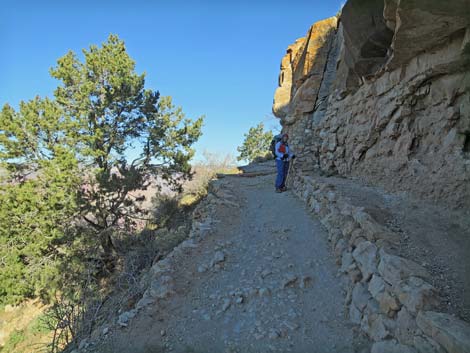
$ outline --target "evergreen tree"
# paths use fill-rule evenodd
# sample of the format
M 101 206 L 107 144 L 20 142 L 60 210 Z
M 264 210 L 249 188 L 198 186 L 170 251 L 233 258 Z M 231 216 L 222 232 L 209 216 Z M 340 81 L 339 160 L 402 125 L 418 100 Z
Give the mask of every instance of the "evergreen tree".
M 80 61 L 75 53 L 70 52 L 58 60 L 57 65 L 51 69 L 51 75 L 61 83 L 54 92 L 54 99 L 37 99 L 21 103 L 18 112 L 6 104 L 0 114 L 0 163 L 4 171 L 0 185 L 0 284 L 0 296 L 13 300 L 40 292 L 46 280 L 42 276 L 47 272 L 53 273 L 54 263 L 66 238 L 67 229 L 84 221 L 91 226 L 99 240 L 106 260 L 114 256 L 113 233 L 116 228 L 132 229 L 137 220 L 145 220 L 148 216 L 142 206 L 143 198 L 136 198 L 131 195 L 134 190 L 145 190 L 156 177 L 163 177 L 176 189 L 180 189 L 181 181 L 190 177 L 190 160 L 195 152 L 191 147 L 201 135 L 202 116 L 194 121 L 186 118 L 181 108 L 175 107 L 170 97 L 160 97 L 158 92 L 145 88 L 145 74 L 136 74 L 134 61 L 129 57 L 124 44 L 117 36 L 111 35 L 101 47 L 93 46 L 83 51 L 84 60 Z M 140 152 L 136 158 L 129 159 L 131 149 Z
M 271 131 L 264 132 L 264 123 L 259 123 L 258 125 L 249 129 L 248 133 L 244 134 L 245 138 L 241 146 L 238 147 L 237 150 L 240 154 L 237 158 L 238 161 L 245 160 L 249 162 L 253 161 L 258 157 L 264 157 L 269 151 L 270 144 L 273 137 L 273 135 Z
M 77 189 L 80 182 L 78 175 L 78 165 L 71 141 L 64 133 L 70 126 L 70 121 L 63 117 L 61 110 L 54 101 L 37 99 L 21 103 L 17 113 L 7 104 L 0 113 L 0 158 L 3 174 L 0 180 L 0 284 L 0 303 L 16 303 L 30 296 L 47 294 L 47 288 L 53 288 L 57 277 L 55 264 L 60 257 L 59 246 L 64 236 L 65 228 L 77 214 Z

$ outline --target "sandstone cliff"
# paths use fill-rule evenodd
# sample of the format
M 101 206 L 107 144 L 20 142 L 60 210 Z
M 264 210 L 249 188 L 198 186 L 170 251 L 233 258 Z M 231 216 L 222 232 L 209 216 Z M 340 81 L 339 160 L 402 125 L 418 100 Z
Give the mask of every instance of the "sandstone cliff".
M 470 207 L 470 0 L 453 0 L 449 2 L 417 0 L 411 1 L 389 0 L 349 0 L 344 7 L 340 18 L 333 17 L 314 24 L 304 38 L 299 39 L 287 49 L 287 53 L 282 60 L 279 87 L 276 91 L 273 112 L 281 121 L 284 131 L 291 135 L 291 144 L 298 154 L 298 169 L 306 173 L 317 171 L 330 175 L 336 174 L 357 177 L 392 191 L 407 191 L 417 196 L 443 201 L 454 207 Z

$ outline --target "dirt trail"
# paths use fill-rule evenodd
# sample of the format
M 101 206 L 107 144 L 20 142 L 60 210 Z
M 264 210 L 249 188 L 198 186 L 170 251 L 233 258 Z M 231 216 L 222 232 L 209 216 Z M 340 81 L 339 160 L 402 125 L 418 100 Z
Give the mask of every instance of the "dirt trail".
M 306 211 L 302 203 L 289 192 L 278 194 L 274 193 L 273 186 L 274 174 L 251 178 L 228 176 L 217 182 L 219 187 L 235 193 L 231 201 L 218 207 L 214 216 L 215 228 L 193 249 L 189 249 L 184 261 L 180 261 L 172 271 L 176 294 L 158 304 L 146 307 L 130 322 L 129 326 L 112 332 L 104 345 L 99 348 L 98 352 L 244 352 L 313 352 L 369 352 L 370 343 L 355 333 L 345 314 L 344 305 L 345 299 L 340 280 L 336 277 L 337 269 L 327 244 L 327 235 L 321 224 Z

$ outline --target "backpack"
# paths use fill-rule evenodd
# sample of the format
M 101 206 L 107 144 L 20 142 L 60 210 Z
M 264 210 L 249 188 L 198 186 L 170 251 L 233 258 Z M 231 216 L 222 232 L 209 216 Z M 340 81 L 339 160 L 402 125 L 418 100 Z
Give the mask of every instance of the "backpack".
M 275 135 L 271 141 L 270 147 L 270 151 L 271 151 L 275 159 L 276 155 L 276 150 L 275 152 L 276 145 L 282 138 L 282 134 L 277 134 L 279 135 Z

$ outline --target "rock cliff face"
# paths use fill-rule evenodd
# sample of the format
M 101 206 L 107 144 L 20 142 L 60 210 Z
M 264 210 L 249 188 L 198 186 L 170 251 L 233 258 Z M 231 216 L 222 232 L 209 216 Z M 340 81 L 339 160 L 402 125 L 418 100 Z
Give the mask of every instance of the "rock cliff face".
M 408 191 L 417 196 L 443 201 L 454 207 L 470 207 L 470 0 L 454 0 L 450 2 L 422 0 L 349 0 L 344 7 L 340 18 L 333 17 L 314 24 L 304 38 L 299 39 L 289 47 L 281 63 L 281 71 L 273 107 L 274 114 L 280 118 L 283 130 L 291 136 L 291 145 L 298 155 L 298 165 L 303 172 L 320 171 L 328 175 L 335 174 L 358 177 L 392 191 Z

